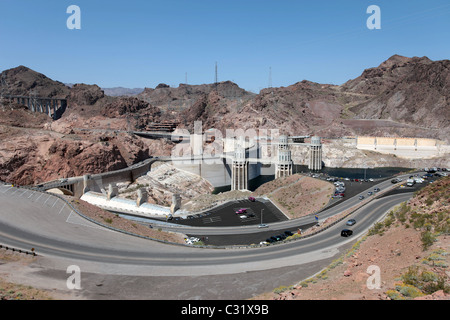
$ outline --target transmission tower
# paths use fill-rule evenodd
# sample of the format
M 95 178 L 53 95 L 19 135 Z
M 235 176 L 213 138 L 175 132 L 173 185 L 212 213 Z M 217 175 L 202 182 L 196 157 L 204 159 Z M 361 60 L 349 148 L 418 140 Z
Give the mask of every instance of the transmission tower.
M 268 88 L 272 88 L 272 69 L 273 68 L 269 67 L 269 77 Z
M 218 78 L 218 72 L 217 61 L 215 64 L 215 89 L 217 92 Z

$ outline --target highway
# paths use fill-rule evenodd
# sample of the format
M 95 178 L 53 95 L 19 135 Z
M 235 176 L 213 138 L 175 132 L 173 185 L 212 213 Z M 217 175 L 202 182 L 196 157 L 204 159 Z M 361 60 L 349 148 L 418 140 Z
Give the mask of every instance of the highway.
M 0 244 L 7 245 L 26 250 L 34 248 L 37 254 L 44 257 L 42 264 L 63 269 L 69 264 L 76 264 L 88 272 L 115 274 L 163 276 L 175 274 L 179 276 L 226 274 L 248 271 L 267 270 L 283 267 L 300 265 L 332 257 L 339 253 L 339 248 L 363 235 L 373 223 L 381 218 L 389 209 L 411 197 L 413 193 L 404 193 L 373 200 L 351 216 L 358 221 L 351 229 L 355 232 L 352 237 L 344 238 L 340 236 L 340 230 L 346 227 L 344 221 L 312 237 L 283 244 L 257 248 L 235 249 L 220 249 L 198 248 L 181 245 L 168 245 L 112 231 L 98 226 L 78 216 L 61 200 L 51 195 L 32 190 L 0 185 Z M 356 197 L 330 209 L 324 215 L 331 215 L 351 206 L 359 201 Z M 283 229 L 295 225 L 299 221 L 292 220 L 269 227 Z M 254 227 L 238 227 L 238 232 L 251 232 Z M 226 232 L 237 232 L 234 228 L 224 228 Z
M 404 184 L 406 180 L 411 174 L 397 175 L 397 177 L 402 179 L 402 182 L 396 184 L 392 184 L 391 179 L 386 180 L 377 184 L 334 206 L 323 210 L 318 213 L 319 221 L 323 220 L 350 209 L 362 202 L 369 202 L 379 195 L 387 190 L 400 186 L 402 183 Z M 260 233 L 268 230 L 258 229 L 257 225 L 242 226 L 236 227 L 199 227 L 164 224 L 160 226 L 165 230 L 170 231 L 176 231 L 187 234 L 204 235 L 230 235 L 238 233 L 241 234 Z M 316 213 L 313 213 L 300 218 L 272 223 L 271 224 L 269 229 L 275 231 L 296 230 L 300 227 L 315 222 L 315 217 Z M 368 191 L 372 191 L 376 187 L 380 189 L 378 193 L 371 196 L 366 195 Z M 365 200 L 359 200 L 360 195 L 364 196 Z M 425 173 L 421 172 L 416 174 L 422 175 Z

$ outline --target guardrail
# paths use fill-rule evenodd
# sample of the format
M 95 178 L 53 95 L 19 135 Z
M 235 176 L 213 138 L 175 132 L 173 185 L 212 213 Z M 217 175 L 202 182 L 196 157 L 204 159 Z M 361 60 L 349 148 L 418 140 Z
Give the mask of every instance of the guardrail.
M 31 251 L 24 250 L 13 247 L 0 244 L 0 249 L 10 250 L 14 252 L 23 253 L 27 255 L 31 255 L 35 256 L 37 255 L 34 251 L 34 249 Z

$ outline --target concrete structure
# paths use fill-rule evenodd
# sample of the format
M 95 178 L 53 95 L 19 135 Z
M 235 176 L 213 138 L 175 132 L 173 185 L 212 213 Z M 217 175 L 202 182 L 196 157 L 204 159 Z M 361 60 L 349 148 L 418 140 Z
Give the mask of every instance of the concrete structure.
M 448 153 L 449 148 L 444 142 L 435 139 L 419 138 L 384 137 L 364 136 L 358 136 L 356 139 L 356 145 L 357 149 L 374 151 L 385 154 L 390 154 L 407 159 L 426 159 L 443 156 Z
M 60 118 L 64 112 L 67 106 L 67 99 L 51 98 L 47 98 L 28 96 L 22 96 L 4 95 L 3 98 L 10 99 L 15 101 L 19 104 L 27 106 L 29 110 L 33 112 L 37 112 L 46 113 L 50 117 L 56 120 Z
M 136 206 L 139 207 L 144 203 L 147 202 L 148 198 L 147 192 L 145 188 L 139 188 L 137 192 L 138 196 L 137 194 Z
M 291 156 L 291 152 L 288 145 L 288 137 L 284 135 L 279 137 L 278 152 L 278 160 L 275 167 L 275 178 L 284 177 L 292 175 L 293 162 Z
M 322 146 L 320 137 L 314 136 L 311 138 L 310 149 L 310 155 L 308 168 L 311 170 L 317 171 L 322 169 Z
M 232 163 L 231 189 L 232 190 L 248 190 L 248 162 L 246 159 L 246 149 L 239 145 L 235 148 L 234 157 Z
M 118 188 L 116 184 L 114 182 L 113 184 L 109 184 L 107 194 L 107 200 L 111 200 L 112 198 L 117 196 L 118 194 Z
M 178 194 L 173 194 L 172 197 L 172 203 L 170 209 L 171 214 L 174 214 L 176 211 L 180 209 L 181 205 L 181 196 Z

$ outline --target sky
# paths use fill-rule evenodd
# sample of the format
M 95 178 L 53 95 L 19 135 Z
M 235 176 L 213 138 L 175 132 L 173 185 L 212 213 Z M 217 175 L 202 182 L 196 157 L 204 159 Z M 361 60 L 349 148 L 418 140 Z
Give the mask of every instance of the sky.
M 0 0 L 0 71 L 23 65 L 61 82 L 96 84 L 101 87 L 154 88 L 161 82 L 175 87 L 182 83 L 195 84 L 214 83 L 216 62 L 219 81 L 232 80 L 242 88 L 256 93 L 270 84 L 274 87 L 288 86 L 303 80 L 339 85 L 360 75 L 364 69 L 375 67 L 393 55 L 428 57 L 433 60 L 450 59 L 450 4 L 449 0 L 409 1 L 364 0 L 316 1 L 290 0 L 166 0 L 162 1 L 112 0 Z M 80 29 L 68 29 L 67 20 L 72 21 L 72 11 L 66 13 L 70 4 L 80 7 Z M 374 11 L 366 12 L 370 5 L 376 5 L 380 10 L 380 29 L 368 29 L 367 20 L 372 21 Z

